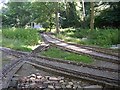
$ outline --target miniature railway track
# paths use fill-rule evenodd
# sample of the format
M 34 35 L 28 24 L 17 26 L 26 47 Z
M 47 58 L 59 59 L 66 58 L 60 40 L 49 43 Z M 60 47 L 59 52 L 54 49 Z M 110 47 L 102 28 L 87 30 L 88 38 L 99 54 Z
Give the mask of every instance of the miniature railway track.
M 82 76 L 83 79 L 86 79 L 92 81 L 98 82 L 104 84 L 102 83 L 109 85 L 118 86 L 118 73 L 109 72 L 108 70 L 108 72 L 101 70 L 90 68 L 86 67 L 82 67 L 70 64 L 62 63 L 54 61 L 50 61 L 46 59 L 36 58 L 31 57 L 27 59 L 29 60 L 28 61 L 38 65 L 40 65 L 54 69 L 58 71 L 66 73 L 80 77 Z M 75 68 L 70 68 L 73 67 Z
M 89 49 L 85 47 L 84 48 L 82 47 L 77 47 L 79 46 L 69 44 L 54 38 L 47 34 L 41 34 L 44 39 L 49 43 L 55 45 L 56 45 L 56 46 L 68 51 L 74 52 L 80 54 L 84 54 L 89 55 L 97 59 L 104 60 L 109 62 L 118 63 L 116 64 L 120 63 L 119 57 L 114 55 L 111 55 L 96 51 L 95 50 L 91 48 L 92 49 Z
M 30 62 L 38 66 L 42 66 L 50 68 L 56 71 L 58 71 L 62 73 L 63 74 L 71 75 L 76 77 L 91 81 L 100 83 L 101 84 L 106 84 L 112 86 L 118 86 L 118 78 L 116 74 L 117 73 L 113 73 L 112 75 L 112 72 L 108 72 L 96 69 L 85 67 L 78 67 L 75 65 L 63 63 L 58 62 L 54 61 L 51 61 L 46 59 L 42 59 L 37 57 L 38 58 L 34 57 L 30 57 L 23 59 L 18 63 L 14 65 L 14 67 L 12 65 L 12 69 L 10 69 L 9 72 L 13 70 L 13 68 L 19 65 L 21 62 L 22 61 L 24 60 L 25 63 L 25 61 Z M 75 69 L 71 69 L 71 67 L 76 67 Z M 18 68 L 16 71 L 17 73 Z M 13 76 L 12 74 L 11 77 Z M 109 73 L 109 75 L 107 74 Z M 14 72 L 15 74 L 15 71 Z M 115 76 L 112 76 L 113 75 Z
M 7 86 L 15 72 L 16 72 L 17 72 L 18 69 L 16 69 L 16 71 L 14 69 L 15 67 L 20 66 L 22 66 L 23 65 L 25 61 L 30 62 L 38 66 L 42 66 L 50 68 L 56 71 L 57 73 L 58 71 L 64 74 L 67 74 L 72 76 L 81 78 L 87 80 L 91 81 L 98 82 L 103 85 L 104 84 L 117 87 L 119 86 L 118 83 L 119 82 L 118 77 L 118 72 L 113 72 L 109 70 L 107 72 L 107 68 L 106 70 L 97 68 L 89 65 L 89 66 L 81 64 L 77 64 L 73 62 L 57 60 L 58 59 L 52 59 L 45 57 L 36 55 L 36 54 L 20 52 L 18 52 L 14 50 L 9 49 L 5 49 L 3 50 L 2 48 L 2 52 L 3 51 L 9 54 L 13 55 L 17 57 L 20 57 L 18 58 L 20 59 L 16 60 L 9 65 L 4 69 L 3 69 L 2 73 L 3 71 L 3 76 L 1 77 L 5 77 L 9 75 L 9 73 L 13 71 L 14 70 L 14 73 L 10 75 L 8 81 L 5 82 L 7 82 Z M 74 67 L 74 69 L 70 68 L 73 67 Z M 19 68 L 21 67 L 17 67 Z
M 49 34 L 46 34 L 49 36 L 54 39 L 56 39 L 62 42 L 64 42 L 68 44 L 72 45 L 86 49 L 91 50 L 102 53 L 107 54 L 113 56 L 120 57 L 118 54 L 119 53 L 119 49 L 113 49 L 100 47 L 94 46 L 89 46 L 91 45 L 87 46 L 89 45 L 83 45 L 77 44 L 66 42 L 53 36 Z
M 29 54 L 25 52 L 20 52 L 19 54 L 19 51 L 11 50 L 13 49 L 8 49 L 4 48 L 3 51 L 4 52 L 8 54 L 10 54 L 14 56 L 19 58 L 24 56 L 25 57 L 30 57 L 28 56 L 33 57 L 35 57 L 43 59 L 46 59 L 50 61 L 55 61 L 63 63 L 71 64 L 79 66 L 87 67 L 95 69 L 104 70 L 114 72 L 119 72 L 117 67 L 116 69 L 114 68 L 109 68 L 97 66 L 89 65 L 90 64 L 79 63 L 72 61 L 65 60 L 54 58 L 47 57 L 39 55 L 34 54 L 34 52 L 35 52 L 37 51 L 33 51 L 33 53 Z M 18 62 L 18 60 L 14 60 L 16 61 L 10 63 L 10 65 L 13 65 Z M 6 71 L 9 66 L 8 64 L 5 69 L 6 69 Z M 3 73 L 5 71 L 3 67 Z M 47 45 L 46 50 L 48 47 Z M 117 63 L 116 65 L 118 66 Z

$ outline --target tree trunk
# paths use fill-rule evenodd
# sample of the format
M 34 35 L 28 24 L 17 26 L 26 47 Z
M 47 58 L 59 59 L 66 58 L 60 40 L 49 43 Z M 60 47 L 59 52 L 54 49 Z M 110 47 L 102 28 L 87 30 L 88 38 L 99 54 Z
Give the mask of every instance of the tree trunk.
M 50 28 L 50 32 L 51 32 L 52 26 L 52 22 L 51 18 L 52 20 L 52 15 L 50 15 L 50 20 L 49 18 L 50 23 L 50 27 L 48 28 Z
M 82 18 L 83 26 L 84 29 L 86 27 L 85 22 L 85 11 L 84 0 L 82 0 L 82 4 L 83 12 Z
M 58 2 L 56 2 L 56 10 L 55 14 L 56 24 L 56 33 L 59 33 L 59 23 L 58 10 Z
M 90 25 L 90 29 L 93 30 L 94 30 L 94 2 L 90 2 L 90 7 L 91 5 L 90 11 L 91 9 L 91 14 L 90 17 L 91 15 Z

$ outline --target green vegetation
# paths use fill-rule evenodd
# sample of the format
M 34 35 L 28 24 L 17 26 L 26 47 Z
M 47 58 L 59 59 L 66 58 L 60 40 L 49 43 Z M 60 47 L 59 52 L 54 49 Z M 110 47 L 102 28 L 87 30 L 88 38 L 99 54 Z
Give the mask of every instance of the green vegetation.
M 84 55 L 80 55 L 73 53 L 69 53 L 71 52 L 64 51 L 55 47 L 51 47 L 53 48 L 50 48 L 46 51 L 41 52 L 40 54 L 48 57 L 56 58 L 60 58 L 61 59 L 73 61 L 87 63 L 91 63 L 93 61 L 92 58 Z
M 59 22 L 60 26 L 63 28 L 67 28 L 72 27 L 77 28 L 81 27 L 82 28 L 89 28 L 90 26 L 90 18 L 91 14 L 90 9 L 91 7 L 90 2 L 87 2 L 81 3 L 81 1 L 79 2 L 68 2 L 64 3 L 64 2 L 59 3 L 53 2 L 33 2 L 35 0 L 30 0 L 31 2 L 10 2 L 6 4 L 5 3 L 6 7 L 3 7 L 2 10 L 3 11 L 1 17 L 2 15 L 2 24 L 5 28 L 7 26 L 11 27 L 15 26 L 16 27 L 23 27 L 26 25 L 30 25 L 30 22 L 34 22 L 42 24 L 44 28 L 50 29 L 50 30 L 55 27 L 56 23 L 55 19 L 56 19 L 55 13 L 57 12 L 57 8 L 59 8 L 58 10 L 60 19 Z M 94 13 L 95 27 L 104 28 L 104 27 L 119 28 L 120 26 L 120 2 L 103 2 L 99 1 L 94 3 L 94 7 L 93 7 L 95 12 Z
M 40 38 L 36 30 L 32 29 L 28 29 L 18 28 L 13 28 L 9 29 L 3 29 L 2 32 L 2 37 L 3 35 L 2 40 L 2 46 L 18 50 L 27 51 L 31 51 L 32 50 L 31 46 L 33 46 L 37 45 L 40 39 Z
M 56 35 L 57 37 L 66 41 L 67 42 L 71 42 L 79 44 L 91 45 L 95 45 L 105 47 L 110 47 L 111 45 L 115 45 L 119 43 L 118 37 L 118 33 L 119 33 L 118 29 L 96 29 L 93 31 L 88 30 L 90 29 L 64 29 L 61 33 Z M 88 39 L 83 39 L 83 38 L 87 38 Z M 92 34 L 87 34 L 90 33 Z

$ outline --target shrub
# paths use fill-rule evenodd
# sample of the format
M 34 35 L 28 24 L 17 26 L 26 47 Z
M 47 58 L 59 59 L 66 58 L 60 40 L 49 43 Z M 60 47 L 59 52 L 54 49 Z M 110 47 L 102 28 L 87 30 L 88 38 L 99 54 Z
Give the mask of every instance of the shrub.
M 11 39 L 17 39 L 22 41 L 27 45 L 36 45 L 38 43 L 39 37 L 39 36 L 36 30 L 32 29 L 25 29 L 19 28 L 17 29 L 3 29 L 2 31 L 3 37 Z

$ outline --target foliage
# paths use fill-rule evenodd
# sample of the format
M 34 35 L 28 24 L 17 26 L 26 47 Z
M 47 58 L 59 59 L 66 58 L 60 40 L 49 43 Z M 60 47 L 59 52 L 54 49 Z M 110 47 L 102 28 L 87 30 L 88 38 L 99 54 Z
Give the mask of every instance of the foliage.
M 39 37 L 37 31 L 33 29 L 28 29 L 18 28 L 16 29 L 3 29 L 3 31 L 2 32 L 4 37 L 11 39 L 16 39 L 24 41 L 27 45 L 36 45 L 38 43 Z
M 84 55 L 80 55 L 73 53 L 72 53 L 65 51 L 59 49 L 55 47 L 51 47 L 53 48 L 50 48 L 46 51 L 41 52 L 42 55 L 54 58 L 60 58 L 61 59 L 74 61 L 87 63 L 91 63 L 93 61 L 91 57 L 89 55 L 89 57 Z
M 7 3 L 8 8 L 7 6 L 7 8 L 3 8 L 3 12 L 2 17 L 3 26 L 7 26 L 12 27 L 10 26 L 22 27 L 26 25 L 31 19 L 30 14 L 31 14 L 30 9 L 30 2 L 23 2 L 25 3 L 21 2 L 11 2 Z
M 60 16 L 61 16 L 60 20 L 61 26 L 62 28 L 75 27 L 79 27 L 80 25 L 79 19 L 80 19 L 78 15 L 77 14 L 75 6 L 75 3 L 74 2 L 70 3 L 72 2 L 68 2 L 65 10 L 60 12 Z
M 100 28 L 109 27 L 113 28 L 111 27 L 115 28 L 119 28 L 120 26 L 120 2 L 116 2 L 112 3 L 109 3 L 110 7 L 111 8 L 104 9 L 106 10 L 101 11 L 100 15 L 96 16 L 95 21 L 95 26 Z
M 7 6 L 7 8 L 3 8 L 2 11 L 2 23 L 3 27 L 5 26 L 14 27 L 12 26 L 19 27 L 23 27 L 30 24 L 30 22 L 34 22 L 39 23 L 46 29 L 50 29 L 50 32 L 52 28 L 56 28 L 54 26 L 56 25 L 55 18 L 55 14 L 57 11 L 57 7 L 59 7 L 58 10 L 59 14 L 60 12 L 59 19 L 59 23 L 60 27 L 65 28 L 71 27 L 76 28 L 81 28 L 79 27 L 84 28 L 82 27 L 86 28 L 86 27 L 88 28 L 90 24 L 90 4 L 89 2 L 85 2 L 85 19 L 83 22 L 81 19 L 82 15 L 83 17 L 82 8 L 83 8 L 80 2 L 78 2 L 79 4 L 78 6 L 77 2 L 65 2 L 67 3 L 62 2 L 58 4 L 55 2 L 10 2 L 6 4 Z M 103 28 L 106 27 L 112 27 L 119 28 L 120 26 L 120 2 L 104 2 L 100 4 L 99 3 L 101 2 L 96 2 L 95 5 L 95 27 Z M 106 5 L 110 7 L 103 9 L 102 8 L 106 6 Z M 80 9 L 77 9 L 78 8 Z
M 3 46 L 19 50 L 20 50 L 28 51 L 33 50 L 27 46 L 33 46 L 37 45 L 39 40 L 41 40 L 36 30 L 32 29 L 28 29 L 18 28 L 14 29 L 14 28 L 7 29 L 8 28 L 2 30 L 2 32 L 3 36 L 2 34 L 3 38 L 2 36 L 2 44 Z
M 91 43 L 95 45 L 104 46 L 109 46 L 119 44 L 118 36 L 119 38 L 118 33 L 119 32 L 118 29 L 98 29 L 100 30 L 95 30 L 92 35 L 91 39 Z
M 2 40 L 2 45 L 3 47 L 7 47 L 13 49 L 23 51 L 31 51 L 32 49 L 28 47 L 27 47 L 26 43 L 25 43 L 21 40 L 15 39 L 11 39 L 3 37 Z
M 38 23 L 44 24 L 43 25 L 44 28 L 49 28 L 51 25 L 52 27 L 55 21 L 54 19 L 56 18 L 54 16 L 56 8 L 56 3 L 54 2 L 35 2 L 31 4 L 31 10 L 34 11 L 34 12 L 32 16 L 32 18 L 35 18 L 33 20 Z
M 67 29 L 69 30 L 62 31 L 61 34 L 56 35 L 57 37 L 64 40 L 68 42 L 72 42 L 79 44 L 95 45 L 96 45 L 104 47 L 110 47 L 108 46 L 119 44 L 120 41 L 118 39 L 119 35 L 118 37 L 119 30 L 117 29 L 96 29 L 93 31 L 92 31 L 91 35 L 87 34 L 91 32 L 89 29 L 79 29 L 73 30 Z M 82 40 L 83 38 L 87 38 L 87 40 Z M 69 41 L 67 39 L 69 36 Z

